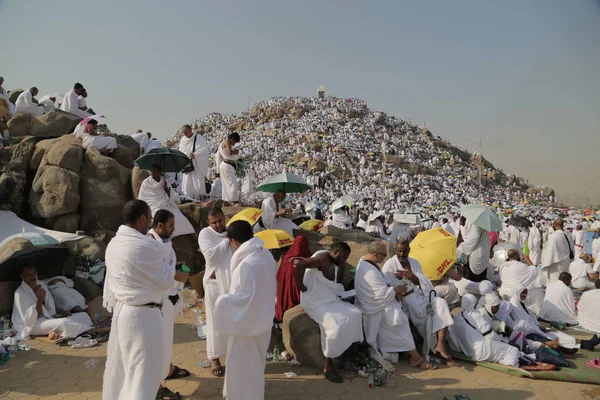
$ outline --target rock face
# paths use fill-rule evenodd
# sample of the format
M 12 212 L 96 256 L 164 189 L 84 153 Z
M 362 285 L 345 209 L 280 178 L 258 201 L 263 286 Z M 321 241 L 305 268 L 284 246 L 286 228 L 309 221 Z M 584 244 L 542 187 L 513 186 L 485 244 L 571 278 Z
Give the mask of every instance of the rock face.
M 323 368 L 325 362 L 325 358 L 322 351 L 321 342 L 320 327 L 305 312 L 302 306 L 299 305 L 290 309 L 285 312 L 282 325 L 283 337 L 283 341 L 286 351 L 290 352 L 298 361 L 316 368 Z
M 29 135 L 30 126 L 32 118 L 30 114 L 18 112 L 8 121 L 7 126 L 11 137 L 23 137 Z
M 15 89 L 8 92 L 8 96 L 9 100 L 11 103 L 15 104 L 20 94 L 24 92 L 24 89 L 18 88 L 19 89 Z
M 56 109 L 55 109 L 48 113 L 37 117 L 31 121 L 31 125 L 28 133 L 32 136 L 43 137 L 58 137 L 73 132 L 74 130 L 82 119 L 76 115 Z
M 27 185 L 28 176 L 27 173 L 31 158 L 35 149 L 35 145 L 39 139 L 29 136 L 23 139 L 16 147 L 12 155 L 9 165 L 5 168 L 3 173 L 0 177 L 0 209 L 12 211 L 19 215 L 21 212 Z
M 133 196 L 136 200 L 138 197 L 140 188 L 142 183 L 150 174 L 147 170 L 140 169 L 138 166 L 134 166 L 132 172 L 132 186 Z

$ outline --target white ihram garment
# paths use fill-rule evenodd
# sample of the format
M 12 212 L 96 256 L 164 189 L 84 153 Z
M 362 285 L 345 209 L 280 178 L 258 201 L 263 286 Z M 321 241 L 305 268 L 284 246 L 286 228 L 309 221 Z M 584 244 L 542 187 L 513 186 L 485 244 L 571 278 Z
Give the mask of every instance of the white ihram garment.
M 206 316 L 207 328 L 206 348 L 208 359 L 214 360 L 226 355 L 228 340 L 228 336 L 215 332 L 214 325 L 215 316 L 214 311 L 215 304 L 217 299 L 220 295 L 229 293 L 229 289 L 231 280 L 231 271 L 230 266 L 233 250 L 227 237 L 227 232 L 219 233 L 209 226 L 200 231 L 198 241 L 200 250 L 206 261 L 206 267 L 203 279 L 205 294 L 204 303 Z M 214 273 L 215 278 L 211 278 Z
M 227 355 L 227 364 L 223 396 L 229 400 L 264 400 L 266 354 L 269 344 L 274 316 L 277 284 L 276 277 L 277 266 L 273 257 L 259 238 L 252 238 L 237 249 L 231 260 L 231 284 L 229 293 L 218 297 L 215 307 L 215 315 L 219 316 L 215 321 L 215 331 L 229 336 Z
M 571 287 L 578 289 L 595 289 L 595 284 L 589 280 L 588 275 L 593 273 L 592 265 L 588 264 L 582 259 L 577 259 L 570 264 L 569 271 L 572 277 L 571 283 Z
M 182 301 L 180 298 L 174 306 L 169 299 L 164 299 L 162 308 L 163 318 L 164 340 L 163 348 L 165 352 L 164 357 L 165 368 L 164 373 L 165 378 L 169 375 L 172 356 L 174 327 L 174 321 L 176 314 L 181 313 L 183 306 Z M 150 235 L 159 243 L 163 246 L 163 256 L 165 263 L 169 264 L 174 271 L 176 267 L 176 256 L 170 239 L 164 240 L 152 229 L 147 233 Z M 165 296 L 173 296 L 178 295 L 177 281 L 173 280 L 173 284 L 171 288 L 165 291 Z
M 139 144 L 140 148 L 140 154 L 144 154 L 149 151 L 148 147 L 149 139 L 147 133 L 139 132 L 141 133 L 136 133 L 130 136 Z
M 104 400 L 145 400 L 155 398 L 161 381 L 164 377 L 164 367 L 165 363 L 163 314 L 160 309 L 143 306 L 149 303 L 163 303 L 168 301 L 164 293 L 172 288 L 175 274 L 174 265 L 164 262 L 164 247 L 158 242 L 123 224 L 107 247 L 106 254 L 106 277 L 104 289 L 103 306 L 114 313 L 107 351 L 107 359 L 104 375 L 102 395 Z
M 187 218 L 179 209 L 177 205 L 180 201 L 179 197 L 174 189 L 170 188 L 170 196 L 164 191 L 165 183 L 165 179 L 163 176 L 158 183 L 152 176 L 148 176 L 142 183 L 138 195 L 138 199 L 145 201 L 150 206 L 152 217 L 159 209 L 166 209 L 175 215 L 175 230 L 172 237 L 176 237 L 182 235 L 195 233 L 195 230 Z
M 117 148 L 117 143 L 115 138 L 111 136 L 96 135 L 92 135 L 86 132 L 82 132 L 79 136 L 82 141 L 82 147 L 85 149 L 94 148 L 101 152 L 104 152 L 108 150 L 113 150 Z
M 333 358 L 341 356 L 354 342 L 363 342 L 362 313 L 358 308 L 347 302 L 343 301 L 340 297 L 344 290 L 343 286 L 326 278 L 320 270 L 312 268 L 306 270 L 303 282 L 308 291 L 301 293 L 300 303 L 309 317 L 319 324 L 321 335 L 321 347 L 325 358 Z
M 528 289 L 528 295 L 526 303 L 534 312 L 537 315 L 540 311 L 544 296 L 538 270 L 534 266 L 531 267 L 524 263 L 514 260 L 506 262 L 499 267 L 499 275 L 502 282 L 499 293 L 505 300 L 509 300 L 512 296 L 516 288 L 521 285 Z
M 14 296 L 14 303 L 11 320 L 14 328 L 17 332 L 17 340 L 25 340 L 31 335 L 46 335 L 51 332 L 55 332 L 63 338 L 74 338 L 80 334 L 92 328 L 92 322 L 89 316 L 85 313 L 75 313 L 68 317 L 62 318 L 52 318 L 56 313 L 56 309 L 54 301 L 48 288 L 41 280 L 36 283 L 46 291 L 46 295 L 42 309 L 42 315 L 39 315 L 36 308 L 37 298 L 32 288 L 24 282 L 16 290 Z
M 457 252 L 463 253 L 468 256 L 469 269 L 476 275 L 479 275 L 487 269 L 489 264 L 490 246 L 488 233 L 480 228 L 475 226 L 471 226 L 462 243 L 457 247 Z
M 494 362 L 518 368 L 520 351 L 514 347 L 497 340 L 493 339 L 494 333 L 490 326 L 483 318 L 480 313 L 474 310 L 476 299 L 472 294 L 466 294 L 462 300 L 462 311 L 458 312 L 454 317 L 454 324 L 449 327 L 449 335 L 450 343 L 453 348 L 462 352 L 473 360 L 480 361 Z
M 199 196 L 206 196 L 206 180 L 208 173 L 209 164 L 208 160 L 209 156 L 209 147 L 205 138 L 201 134 L 193 133 L 190 137 L 182 136 L 179 145 L 179 150 L 188 156 L 193 153 L 194 157 L 191 161 L 194 166 L 194 170 L 188 173 L 184 173 L 182 178 L 181 189 L 185 196 L 191 199 L 199 199 Z M 194 147 L 194 140 L 195 142 L 195 150 Z
M 582 230 L 580 231 L 576 231 L 573 233 L 574 243 L 574 252 L 575 260 L 579 260 L 579 258 L 584 251 L 584 249 L 586 242 L 586 236 L 585 238 L 586 232 Z
M 215 159 L 218 167 L 222 183 L 222 200 L 232 203 L 240 201 L 240 193 L 235 168 L 230 164 L 225 162 L 224 160 L 237 161 L 238 157 L 237 155 L 229 155 L 223 145 L 224 141 L 219 146 Z
M 577 324 L 578 322 L 575 312 L 575 307 L 574 298 L 572 290 L 561 281 L 559 280 L 547 286 L 544 301 L 539 316 L 547 321 L 572 324 Z
M 62 100 L 60 108 L 61 110 L 77 115 L 82 118 L 89 117 L 93 115 L 89 113 L 80 109 L 79 108 L 78 96 L 72 88 L 71 90 L 67 92 Z
M 408 310 L 410 320 L 417 329 L 422 338 L 427 338 L 426 324 L 427 320 L 426 308 L 429 302 L 429 296 L 431 291 L 435 289 L 429 280 L 422 272 L 422 267 L 416 259 L 408 258 L 413 273 L 419 280 L 419 286 L 415 286 L 409 281 L 405 279 L 400 280 L 394 275 L 397 271 L 407 271 L 401 264 L 397 256 L 394 256 L 385 263 L 382 269 L 387 284 L 393 287 L 400 285 L 404 285 L 409 284 L 409 291 L 413 289 L 414 293 L 403 297 L 402 303 Z M 430 352 L 434 350 L 437 343 L 437 337 L 436 332 L 453 324 L 453 319 L 449 310 L 448 304 L 444 299 L 432 296 L 434 313 L 432 320 L 432 329 L 429 342 L 430 346 Z
M 74 281 L 63 276 L 57 276 L 52 278 L 44 280 L 44 282 L 48 287 L 54 301 L 56 308 L 70 312 L 73 308 L 78 307 L 85 310 L 87 307 L 85 303 L 85 297 L 76 290 L 74 288 Z M 50 285 L 48 283 L 58 279 L 60 281 Z
M 2 98 L 7 102 L 9 114 L 13 115 L 16 113 L 16 109 L 15 105 L 11 102 L 10 103 L 9 97 L 5 89 L 3 88 L 1 88 L 0 93 L 0 98 Z
M 528 240 L 528 245 L 530 252 L 529 257 L 531 261 L 534 265 L 539 265 L 541 261 L 542 253 L 542 235 L 537 227 L 533 226 L 530 230 Z
M 600 289 L 595 289 L 586 292 L 582 295 L 577 307 L 578 309 L 578 320 L 580 325 L 586 329 L 595 332 L 600 333 L 600 307 L 597 306 L 600 304 Z
M 375 349 L 379 349 L 383 353 L 405 352 L 416 349 L 411 332 L 408 319 L 402 310 L 401 304 L 395 300 L 395 293 L 394 288 L 388 286 L 382 273 L 376 266 L 362 258 L 358 264 L 355 276 L 356 306 L 363 311 L 363 324 L 366 342 Z
M 21 112 L 26 113 L 30 115 L 34 118 L 42 114 L 42 109 L 37 103 L 33 102 L 33 96 L 30 90 L 26 90 L 19 95 L 15 103 L 16 112 Z
M 290 220 L 284 217 L 279 217 L 275 214 L 280 210 L 272 194 L 263 200 L 261 207 L 263 211 L 262 219 L 263 223 L 267 229 L 276 229 L 283 230 L 293 236 L 293 229 L 300 229 L 297 225 Z
M 567 236 L 562 230 L 558 230 L 549 235 L 548 240 L 545 244 L 542 254 L 541 266 L 545 269 L 546 277 L 546 285 L 557 281 L 561 272 L 568 272 L 570 264 L 569 251 L 569 244 Z

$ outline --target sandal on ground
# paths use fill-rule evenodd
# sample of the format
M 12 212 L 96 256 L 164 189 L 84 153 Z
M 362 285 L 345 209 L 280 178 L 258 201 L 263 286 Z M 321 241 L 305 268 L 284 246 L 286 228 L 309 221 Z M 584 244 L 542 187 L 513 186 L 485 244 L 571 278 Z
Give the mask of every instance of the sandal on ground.
M 459 363 L 455 361 L 450 357 L 444 357 L 441 353 L 437 352 L 436 352 L 435 356 L 441 359 L 442 363 L 453 367 L 462 367 L 462 364 Z
M 179 392 L 174 392 L 169 389 L 168 388 L 163 386 L 159 390 L 156 397 L 156 400 L 178 400 L 182 399 L 181 394 L 180 396 Z
M 327 372 L 323 371 L 324 377 L 328 380 L 333 383 L 343 383 L 344 381 L 344 379 L 336 372 Z
M 223 366 L 219 364 L 213 364 L 210 369 L 210 371 L 214 376 L 219 377 L 223 377 L 225 373 Z
M 414 363 L 413 362 L 409 360 L 409 365 L 412 367 L 416 367 L 420 368 L 424 370 L 434 370 L 438 367 L 426 361 L 425 358 L 421 358 L 418 362 Z
M 177 367 L 179 366 L 174 366 L 173 372 L 167 377 L 166 376 L 165 380 L 169 380 L 187 377 L 190 376 L 190 372 L 188 370 Z

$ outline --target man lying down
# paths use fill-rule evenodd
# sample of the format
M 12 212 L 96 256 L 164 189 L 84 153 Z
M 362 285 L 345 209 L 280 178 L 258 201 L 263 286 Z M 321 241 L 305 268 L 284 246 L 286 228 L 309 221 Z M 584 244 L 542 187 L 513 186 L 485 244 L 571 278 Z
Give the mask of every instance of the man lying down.
M 54 300 L 48 288 L 44 282 L 38 280 L 36 267 L 30 266 L 24 266 L 21 271 L 22 283 L 15 292 L 12 316 L 12 323 L 17 332 L 17 340 L 25 340 L 31 335 L 35 336 L 48 335 L 49 339 L 54 340 L 62 338 L 74 338 L 87 331 L 92 331 L 93 325 L 89 315 L 83 311 L 74 313 L 56 308 Z

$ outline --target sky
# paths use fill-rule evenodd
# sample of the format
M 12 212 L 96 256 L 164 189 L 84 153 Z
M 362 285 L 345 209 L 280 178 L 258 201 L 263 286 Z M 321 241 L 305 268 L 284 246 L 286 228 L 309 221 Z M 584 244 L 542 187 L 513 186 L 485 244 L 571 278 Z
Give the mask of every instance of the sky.
M 314 96 L 318 85 L 325 85 L 328 95 L 362 98 L 372 108 L 425 125 L 434 133 L 472 151 L 477 149 L 470 141 L 497 140 L 482 147 L 484 156 L 503 171 L 523 176 L 533 184 L 554 187 L 560 200 L 578 203 L 600 202 L 600 171 L 597 159 L 600 139 L 600 0 L 515 0 L 493 1 L 467 0 L 402 0 L 380 1 L 321 0 L 288 1 L 266 0 L 137 0 L 70 1 L 0 0 L 0 34 L 3 44 L 0 72 L 6 89 L 37 86 L 41 94 L 68 92 L 75 82 L 82 82 L 88 91 L 88 106 L 105 115 L 111 131 L 129 135 L 139 128 L 163 139 L 171 137 L 181 125 L 211 112 L 231 113 L 243 111 L 251 103 L 277 96 Z

